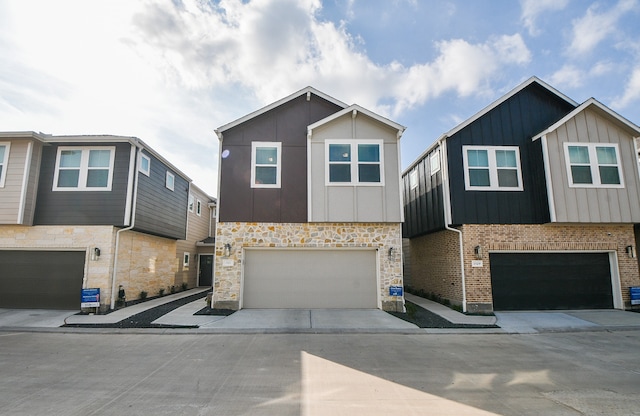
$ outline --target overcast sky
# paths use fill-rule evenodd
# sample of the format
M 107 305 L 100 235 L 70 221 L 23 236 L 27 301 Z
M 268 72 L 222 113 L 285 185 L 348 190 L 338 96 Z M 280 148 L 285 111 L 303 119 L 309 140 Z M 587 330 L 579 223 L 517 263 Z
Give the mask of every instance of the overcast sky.
M 534 74 L 578 102 L 594 97 L 634 123 L 640 123 L 640 0 L 451 0 L 234 0 L 212 1 L 197 0 L 149 1 L 117 0 L 0 0 L 0 131 L 32 130 L 50 134 L 112 134 L 139 137 L 177 166 L 212 196 L 216 196 L 218 142 L 213 130 L 309 85 L 347 104 L 358 104 L 408 127 L 401 141 L 403 170 L 437 138 Z

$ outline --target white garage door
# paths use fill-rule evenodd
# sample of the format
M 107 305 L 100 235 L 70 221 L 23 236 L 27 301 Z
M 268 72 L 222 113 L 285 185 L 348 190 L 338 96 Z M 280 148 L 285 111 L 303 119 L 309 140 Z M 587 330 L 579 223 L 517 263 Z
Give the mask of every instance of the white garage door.
M 247 250 L 245 254 L 244 267 L 243 308 L 377 308 L 376 250 L 335 250 L 313 249 L 303 250 L 265 249 L 263 250 Z

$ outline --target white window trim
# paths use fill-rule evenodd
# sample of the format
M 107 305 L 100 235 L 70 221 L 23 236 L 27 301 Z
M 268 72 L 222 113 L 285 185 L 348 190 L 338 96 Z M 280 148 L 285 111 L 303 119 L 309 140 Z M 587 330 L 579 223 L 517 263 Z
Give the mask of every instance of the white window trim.
M 188 267 L 189 267 L 190 259 L 190 253 L 188 252 L 184 252 L 183 255 L 183 268 Z
M 150 176 L 151 161 L 150 157 L 142 153 L 140 153 L 139 170 L 142 173 L 147 176 Z M 146 160 L 148 165 L 148 167 L 145 171 L 142 166 L 142 160 Z
M 572 188 L 625 188 L 622 165 L 622 161 L 620 155 L 619 147 L 617 143 L 595 143 L 573 142 L 565 142 L 564 146 L 565 162 L 567 173 L 568 186 Z M 571 164 L 569 154 L 569 146 L 580 146 L 588 148 L 589 155 L 591 175 L 593 182 L 592 184 L 574 184 L 571 169 Z M 620 180 L 620 184 L 601 184 L 600 173 L 598 167 L 599 165 L 597 161 L 596 147 L 610 147 L 614 148 L 616 155 L 617 165 Z M 605 166 L 614 166 L 612 165 L 602 165 Z M 585 166 L 584 164 L 580 164 L 580 166 Z
M 4 146 L 5 148 L 4 156 L 3 160 L 0 160 L 0 165 L 2 166 L 2 170 L 0 174 L 0 188 L 3 188 L 5 186 L 6 176 L 7 178 L 8 163 L 10 148 L 10 142 L 0 142 L 0 146 Z
M 175 175 L 172 173 L 168 171 L 166 171 L 165 186 L 168 189 L 172 191 L 174 191 L 175 183 Z M 169 180 L 171 177 L 171 181 Z
M 431 155 L 430 160 L 430 174 L 433 175 L 438 172 L 439 172 L 441 168 L 441 164 L 439 152 L 437 150 L 435 153 Z
M 518 146 L 462 146 L 463 156 L 465 191 L 523 191 L 522 171 L 521 166 L 520 155 Z M 471 186 L 470 184 L 468 160 L 467 150 L 486 150 L 488 155 L 490 182 L 491 186 Z M 516 152 L 516 163 L 517 177 L 519 186 L 515 187 L 498 187 L 498 169 L 496 161 L 496 150 L 507 150 Z
M 409 175 L 409 180 L 410 190 L 416 189 L 418 186 L 418 173 L 417 168 L 413 170 L 412 170 Z
M 281 171 L 282 161 L 281 142 L 268 142 L 252 142 L 251 165 L 251 188 L 281 188 Z M 262 184 L 256 183 L 255 172 L 256 174 L 256 149 L 262 147 L 276 147 L 277 154 L 276 155 L 277 160 L 276 167 L 276 184 Z
M 384 186 L 385 179 L 384 168 L 384 144 L 383 140 L 372 139 L 374 140 L 334 139 L 325 140 L 325 186 L 372 186 L 377 187 Z M 374 144 L 379 146 L 379 151 L 380 159 L 379 163 L 380 169 L 380 182 L 360 182 L 357 180 L 358 176 L 358 158 L 357 149 L 359 144 Z M 352 156 L 350 161 L 349 161 L 351 173 L 351 182 L 330 182 L 330 163 L 337 163 L 335 162 L 330 162 L 329 146 L 332 144 L 349 144 L 350 146 Z
M 194 198 L 193 194 L 189 194 L 188 199 L 188 208 L 189 212 L 194 212 L 195 200 L 195 196 Z
M 53 182 L 53 191 L 68 191 L 70 192 L 79 191 L 88 192 L 86 191 L 96 192 L 111 191 L 114 170 L 115 146 L 59 146 L 57 152 Z M 109 173 L 106 187 L 87 187 L 86 185 L 89 167 L 88 166 L 90 150 L 109 150 L 110 152 Z M 59 168 L 61 153 L 67 150 L 81 150 L 81 161 L 79 169 L 80 173 L 79 174 L 78 187 L 58 187 Z
M 202 210 L 202 203 L 199 199 L 197 200 L 196 201 L 196 214 L 199 216 L 201 216 Z

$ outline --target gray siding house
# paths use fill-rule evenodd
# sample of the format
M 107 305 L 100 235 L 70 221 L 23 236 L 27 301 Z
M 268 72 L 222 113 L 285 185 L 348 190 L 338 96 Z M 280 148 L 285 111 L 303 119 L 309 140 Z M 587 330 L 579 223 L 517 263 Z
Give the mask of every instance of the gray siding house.
M 213 302 L 217 308 L 378 308 L 386 310 L 404 310 L 403 295 L 391 289 L 402 285 L 401 240 L 402 207 L 400 190 L 399 143 L 404 127 L 356 105 L 349 106 L 311 87 L 307 87 L 268 106 L 217 129 L 220 145 L 219 217 L 216 232 L 216 251 Z
M 0 140 L 0 308 L 37 308 L 80 309 L 80 289 L 100 288 L 100 308 L 105 309 L 114 308 L 119 290 L 124 289 L 128 299 L 136 299 L 143 290 L 151 296 L 175 284 L 176 262 L 176 240 L 186 239 L 188 198 L 190 179 L 138 138 L 118 136 L 54 136 L 31 132 L 1 132 Z

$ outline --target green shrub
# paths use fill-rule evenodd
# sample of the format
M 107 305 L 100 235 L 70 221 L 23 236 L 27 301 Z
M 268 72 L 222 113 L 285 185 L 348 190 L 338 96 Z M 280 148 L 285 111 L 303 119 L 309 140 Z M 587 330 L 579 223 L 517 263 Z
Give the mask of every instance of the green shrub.
M 139 297 L 141 300 L 145 300 L 147 297 L 147 292 L 145 291 L 141 291 L 139 295 Z
M 159 289 L 159 295 L 160 297 L 164 296 L 165 289 L 164 288 L 160 288 L 162 289 Z

